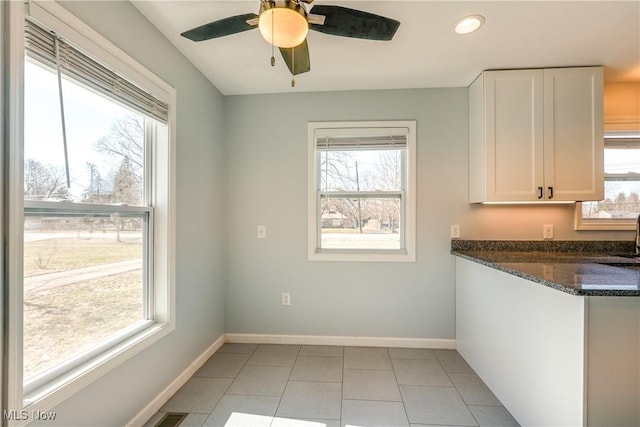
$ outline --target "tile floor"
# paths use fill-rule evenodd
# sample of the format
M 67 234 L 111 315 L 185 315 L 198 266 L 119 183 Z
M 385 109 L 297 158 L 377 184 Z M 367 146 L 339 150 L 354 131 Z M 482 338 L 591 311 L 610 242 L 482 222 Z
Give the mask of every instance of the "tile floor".
M 227 343 L 215 353 L 145 426 L 153 427 L 168 412 L 188 412 L 188 416 L 180 426 L 274 427 L 393 426 L 518 426 L 515 420 L 457 352 L 450 350 L 319 346 L 233 344 Z

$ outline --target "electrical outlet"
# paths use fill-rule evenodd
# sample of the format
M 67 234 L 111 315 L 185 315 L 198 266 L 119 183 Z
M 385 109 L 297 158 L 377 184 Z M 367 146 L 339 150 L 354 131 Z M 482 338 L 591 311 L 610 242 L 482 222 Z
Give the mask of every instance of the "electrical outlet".
M 450 238 L 455 239 L 460 238 L 460 225 L 451 225 L 450 230 Z
M 553 224 L 546 224 L 544 225 L 543 226 L 543 239 L 553 239 L 554 235 L 554 228 Z
M 281 299 L 282 301 L 282 305 L 287 306 L 291 305 L 290 293 L 286 292 L 283 292 L 282 295 Z
M 257 237 L 258 239 L 262 239 L 266 238 L 266 226 L 264 225 L 258 225 L 257 228 Z

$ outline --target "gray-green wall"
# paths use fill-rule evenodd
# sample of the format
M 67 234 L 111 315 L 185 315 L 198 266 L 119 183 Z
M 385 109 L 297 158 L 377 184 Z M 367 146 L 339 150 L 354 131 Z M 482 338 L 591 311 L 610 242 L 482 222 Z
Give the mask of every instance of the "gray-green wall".
M 227 255 L 228 259 L 225 328 L 226 333 L 247 333 L 429 338 L 454 339 L 454 263 L 449 251 L 449 227 L 466 208 L 467 150 L 467 92 L 465 88 L 456 88 L 238 96 L 225 98 L 225 124 L 227 159 L 226 191 L 227 227 Z M 311 262 L 307 260 L 307 122 L 331 120 L 388 120 L 393 119 L 417 120 L 417 263 Z M 257 224 L 267 225 L 267 239 L 256 240 Z M 291 307 L 281 306 L 280 296 L 283 291 L 291 292 Z

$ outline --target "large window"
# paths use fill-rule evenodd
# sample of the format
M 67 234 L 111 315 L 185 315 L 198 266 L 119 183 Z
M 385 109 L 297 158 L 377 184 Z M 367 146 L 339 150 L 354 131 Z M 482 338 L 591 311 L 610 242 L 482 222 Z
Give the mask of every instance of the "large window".
M 597 202 L 585 202 L 577 204 L 576 213 L 576 229 L 608 230 L 621 229 L 634 229 L 638 215 L 640 215 L 640 132 L 610 132 L 605 135 L 604 151 L 605 173 L 605 199 Z
M 347 122 L 343 123 L 309 123 L 309 245 L 309 258 L 319 260 L 410 261 L 415 259 L 414 245 L 415 202 L 414 198 L 415 178 L 414 164 L 415 148 L 415 122 Z
M 14 183 L 23 193 L 22 229 L 11 235 L 21 237 L 21 245 L 11 244 L 11 248 L 20 248 L 22 253 L 21 280 L 12 284 L 11 309 L 10 335 L 23 344 L 10 358 L 15 377 L 8 382 L 21 390 L 11 390 L 11 408 L 45 409 L 77 390 L 105 371 L 141 350 L 173 329 L 173 250 L 172 179 L 173 148 L 171 128 L 176 92 L 57 5 L 31 6 L 32 16 L 25 20 L 23 78 L 23 130 L 12 144 L 20 144 L 22 166 L 14 165 L 22 181 Z

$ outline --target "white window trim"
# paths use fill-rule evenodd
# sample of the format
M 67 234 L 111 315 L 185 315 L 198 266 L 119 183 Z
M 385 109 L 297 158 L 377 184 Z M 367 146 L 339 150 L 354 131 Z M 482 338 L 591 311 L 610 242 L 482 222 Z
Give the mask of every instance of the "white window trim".
M 376 121 L 308 122 L 307 137 L 308 142 L 307 151 L 308 233 L 308 260 L 313 261 L 340 261 L 363 262 L 415 262 L 416 258 L 416 140 L 416 121 L 406 120 L 408 121 Z M 403 128 L 408 128 L 406 168 L 407 178 L 407 187 L 404 195 L 405 199 L 404 251 L 382 251 L 350 250 L 346 251 L 334 250 L 318 251 L 318 202 L 316 148 L 316 132 L 321 129 L 338 129 L 342 130 L 353 129 L 358 128 L 374 129 Z
M 156 320 L 132 336 L 121 341 L 83 365 L 51 382 L 28 396 L 23 395 L 22 355 L 23 279 L 22 257 L 23 251 L 22 221 L 23 209 L 22 181 L 23 137 L 24 27 L 25 11 L 23 2 L 6 2 L 9 24 L 9 39 L 8 90 L 10 110 L 8 120 L 9 145 L 6 150 L 8 168 L 6 174 L 14 184 L 4 188 L 11 202 L 4 212 L 8 217 L 6 254 L 8 275 L 11 279 L 6 295 L 9 309 L 7 318 L 8 338 L 6 350 L 7 360 L 7 407 L 15 410 L 38 411 L 49 410 L 97 379 L 167 335 L 175 329 L 175 151 L 176 94 L 175 90 L 61 6 L 54 2 L 32 3 L 28 3 L 29 15 L 91 54 L 98 60 L 118 70 L 120 74 L 144 88 L 169 105 L 168 135 L 158 135 L 153 152 L 156 176 L 152 190 L 155 200 L 154 206 L 153 275 L 155 281 L 154 308 Z M 17 420 L 10 425 L 23 425 L 32 420 Z
M 617 231 L 636 230 L 636 221 L 633 219 L 612 219 L 582 218 L 582 202 L 577 202 L 575 206 L 574 215 L 574 230 L 608 231 Z
M 6 119 L 4 133 L 8 136 L 8 140 L 3 147 L 5 156 L 3 178 L 9 178 L 4 181 L 4 199 L 13 201 L 3 205 L 5 246 L 5 269 L 3 278 L 7 280 L 3 287 L 6 312 L 4 320 L 5 331 L 12 325 L 21 324 L 22 308 L 21 288 L 15 282 L 21 278 L 23 273 L 21 217 L 23 210 L 23 190 L 20 186 L 6 185 L 10 181 L 22 182 L 22 151 L 21 147 L 23 134 L 23 57 L 24 41 L 23 32 L 24 24 L 23 5 L 17 2 L 3 2 L 5 16 L 3 22 L 8 24 L 4 29 L 6 53 L 3 58 L 9 58 L 9 62 L 2 65 L 6 74 L 4 83 L 6 83 L 4 105 L 9 110 L 4 112 Z M 22 408 L 22 372 L 20 355 L 17 351 L 22 348 L 21 328 L 18 332 L 9 330 L 4 343 L 5 364 L 9 369 L 3 370 L 6 392 L 3 409 L 15 409 Z
M 8 90 L 5 86 L 5 78 L 8 77 L 8 70 L 5 64 L 0 64 L 0 140 L 5 140 L 5 128 L 9 120 L 9 111 L 5 112 L 5 107 L 6 101 L 9 97 Z M 4 236 L 4 218 L 5 214 L 3 205 L 5 191 L 4 186 L 0 183 L 0 236 Z M 4 54 L 8 47 L 5 43 L 8 43 L 8 39 L 6 29 L 0 29 L 0 58 L 4 60 L 5 56 Z M 0 292 L 0 330 L 4 330 L 4 292 Z M 5 147 L 0 143 L 0 177 L 5 178 L 4 169 L 4 161 Z M 6 285 L 4 271 L 4 262 L 0 262 L 0 289 L 5 289 Z M 8 9 L 3 2 L 0 6 L 0 22 L 4 26 L 7 22 L 5 19 L 5 14 Z M 0 244 L 0 260 L 4 260 L 4 244 Z M 4 337 L 0 341 L 0 354 L 4 355 Z M 0 384 L 5 385 L 3 369 L 0 369 Z M 4 403 L 0 403 L 0 411 L 5 411 Z
M 582 218 L 582 202 L 576 202 L 574 212 L 574 230 L 607 231 L 619 231 L 636 230 L 636 219 L 631 218 L 629 219 L 586 218 Z M 630 130 L 610 130 L 605 133 L 607 135 L 617 135 L 621 137 L 633 136 L 637 136 L 638 129 Z M 629 121 L 630 124 L 638 122 L 638 118 L 636 117 Z M 615 127 L 619 129 L 620 125 Z

